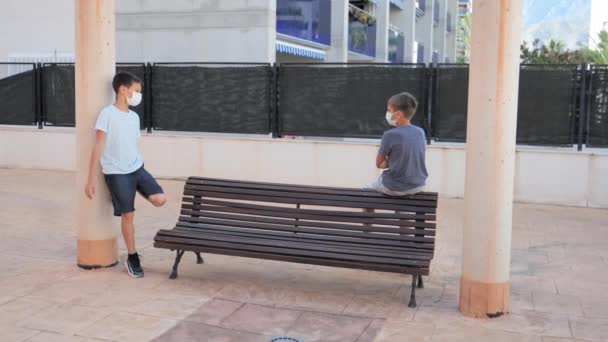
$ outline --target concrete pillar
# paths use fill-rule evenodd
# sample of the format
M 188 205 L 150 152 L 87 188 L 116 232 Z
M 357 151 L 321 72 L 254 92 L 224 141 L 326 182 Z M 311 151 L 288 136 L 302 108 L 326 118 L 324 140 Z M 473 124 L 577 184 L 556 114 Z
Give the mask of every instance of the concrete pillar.
M 75 0 L 75 88 L 76 110 L 77 212 L 77 223 L 78 249 L 77 264 L 84 268 L 95 268 L 116 265 L 118 255 L 116 223 L 113 219 L 109 194 L 100 170 L 97 171 L 96 193 L 92 201 L 85 197 L 84 190 L 86 184 L 90 158 L 95 139 L 93 129 L 98 113 L 113 100 L 111 83 L 115 70 L 115 35 L 114 0 Z
M 331 28 L 331 46 L 326 55 L 326 62 L 342 63 L 346 63 L 348 59 L 348 0 L 331 0 L 331 11 L 332 15 Z
M 387 63 L 389 51 L 388 50 L 388 44 L 390 20 L 389 14 L 390 12 L 390 0 L 380 0 L 376 9 L 376 53 L 375 62 L 382 63 Z
M 463 253 L 460 298 L 460 311 L 467 316 L 482 318 L 495 317 L 509 312 L 509 281 L 515 154 L 517 105 L 518 100 L 519 64 L 522 6 L 522 0 L 474 0 L 468 111 L 465 198 L 465 213 L 463 239 Z

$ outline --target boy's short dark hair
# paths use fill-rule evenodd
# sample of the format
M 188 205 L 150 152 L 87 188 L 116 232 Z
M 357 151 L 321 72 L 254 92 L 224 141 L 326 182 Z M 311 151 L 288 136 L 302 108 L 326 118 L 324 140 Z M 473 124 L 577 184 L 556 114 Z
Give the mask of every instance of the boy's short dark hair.
M 416 111 L 417 107 L 417 101 L 415 97 L 409 93 L 403 92 L 393 96 L 388 100 L 388 104 L 392 106 L 397 110 L 403 112 L 407 119 L 412 119 Z
M 139 78 L 131 73 L 125 71 L 121 71 L 117 73 L 116 73 L 113 79 L 112 84 L 114 90 L 116 94 L 118 93 L 120 86 L 124 86 L 129 87 L 134 83 L 138 83 L 142 85 L 143 87 L 143 81 Z

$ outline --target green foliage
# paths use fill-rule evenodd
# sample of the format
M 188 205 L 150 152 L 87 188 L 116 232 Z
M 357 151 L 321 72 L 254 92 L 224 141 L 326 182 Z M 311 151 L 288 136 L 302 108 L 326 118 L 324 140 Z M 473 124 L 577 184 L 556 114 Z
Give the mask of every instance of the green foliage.
M 590 63 L 591 61 L 590 55 L 588 49 L 571 50 L 567 49 L 562 41 L 551 39 L 547 44 L 541 43 L 537 38 L 530 47 L 526 41 L 521 46 L 521 62 L 525 64 L 575 64 Z

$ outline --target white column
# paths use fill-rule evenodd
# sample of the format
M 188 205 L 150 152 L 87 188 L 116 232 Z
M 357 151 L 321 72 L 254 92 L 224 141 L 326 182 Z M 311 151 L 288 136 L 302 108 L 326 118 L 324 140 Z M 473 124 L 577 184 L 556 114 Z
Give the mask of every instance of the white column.
M 451 22 L 449 24 L 451 25 L 452 31 L 451 33 L 447 33 L 445 48 L 445 56 L 448 57 L 451 63 L 456 63 L 456 41 L 458 25 L 458 0 L 448 0 L 448 12 L 451 18 L 450 17 Z M 448 25 L 447 21 L 445 25 Z
M 415 63 L 416 61 L 413 57 L 414 44 L 416 40 L 415 38 L 416 30 L 416 6 L 414 0 L 404 0 L 404 8 L 400 14 L 399 25 L 400 29 L 404 32 L 405 37 L 404 52 L 404 62 L 409 63 Z
M 465 315 L 481 318 L 495 317 L 509 312 L 509 281 L 515 154 L 517 105 L 518 100 L 519 64 L 522 6 L 522 0 L 474 0 L 468 111 L 465 201 L 462 268 L 460 298 L 460 311 Z
M 326 62 L 344 63 L 348 61 L 348 0 L 331 0 L 331 40 L 330 42 L 331 46 L 326 55 Z
M 390 0 L 380 0 L 377 7 L 376 12 L 376 53 L 375 62 L 382 63 L 388 62 L 388 40 L 390 20 L 389 16 L 390 8 Z
M 432 60 L 433 44 L 433 0 L 426 0 L 426 7 L 424 15 L 416 20 L 416 31 L 415 35 L 418 42 L 424 46 L 424 62 L 429 64 Z
M 116 264 L 118 255 L 116 222 L 112 217 L 112 211 L 109 194 L 100 171 L 97 175 L 96 192 L 92 201 L 84 196 L 84 190 L 87 179 L 91 151 L 94 144 L 94 126 L 97 115 L 101 109 L 111 103 L 113 97 L 111 83 L 115 70 L 115 33 L 114 0 L 75 0 L 75 87 L 76 109 L 76 157 L 77 163 L 76 184 L 78 252 L 77 261 L 78 265 L 84 268 L 93 268 L 110 266 Z

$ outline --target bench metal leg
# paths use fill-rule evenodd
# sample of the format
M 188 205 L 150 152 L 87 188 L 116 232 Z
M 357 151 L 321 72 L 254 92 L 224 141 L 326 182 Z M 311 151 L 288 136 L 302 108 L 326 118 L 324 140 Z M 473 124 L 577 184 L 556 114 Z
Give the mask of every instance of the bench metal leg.
M 204 261 L 200 253 L 201 252 L 195 252 L 195 253 L 197 257 L 197 264 L 204 264 Z
M 418 277 L 418 288 L 424 288 L 422 276 L 420 274 Z
M 171 279 L 176 279 L 178 275 L 177 272 L 178 266 L 185 251 L 177 250 L 176 257 L 173 267 L 172 272 L 169 277 Z
M 412 275 L 411 293 L 410 300 L 408 307 L 413 308 L 414 308 L 417 306 L 415 298 L 415 294 L 416 284 L 418 277 L 417 275 Z

